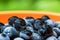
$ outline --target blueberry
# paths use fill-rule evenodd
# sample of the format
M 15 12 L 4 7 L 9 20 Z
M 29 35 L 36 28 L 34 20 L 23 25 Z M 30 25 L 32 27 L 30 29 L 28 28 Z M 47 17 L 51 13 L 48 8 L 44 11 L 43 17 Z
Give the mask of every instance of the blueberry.
M 17 16 L 13 16 L 8 19 L 8 24 L 12 26 L 13 26 L 14 21 L 19 18 Z
M 18 34 L 17 30 L 13 27 L 8 27 L 4 29 L 3 33 L 9 36 L 10 37 L 14 35 L 17 35 Z
M 56 35 L 60 36 L 60 29 L 55 27 L 52 29 L 58 34 Z
M 60 36 L 59 35 L 58 40 L 60 40 Z
M 27 32 L 28 31 L 31 31 L 33 34 L 34 30 L 33 27 L 27 26 L 29 27 L 26 27 Z
M 25 40 L 22 38 L 18 38 L 20 37 L 13 39 L 15 40 Z
M 30 37 L 26 34 L 22 32 L 20 32 L 20 37 L 24 39 L 30 39 Z
M 9 36 L 8 36 L 4 34 L 0 34 L 0 40 L 10 40 Z
M 49 19 L 45 21 L 45 25 L 48 25 L 52 27 L 52 28 L 56 26 L 55 25 L 56 23 L 52 20 Z
M 4 25 L 1 21 L 0 24 L 0 33 L 4 32 L 3 31 L 3 27 Z
M 51 27 L 49 26 L 45 31 L 42 36 L 44 37 L 45 40 L 46 38 L 53 35 L 53 31 Z
M 29 16 L 28 15 L 25 19 L 25 21 L 31 23 L 33 26 L 33 24 L 35 20 L 33 17 Z
M 39 28 L 38 33 L 39 35 L 43 35 L 43 34 L 45 31 L 46 30 L 40 29 Z
M 33 33 L 32 35 L 32 39 L 35 40 L 42 40 L 40 35 L 36 33 Z
M 17 37 L 19 36 L 19 34 L 17 30 L 13 27 L 10 26 L 10 27 L 5 28 L 3 32 L 5 34 L 9 36 L 11 40 L 12 40 Z
M 54 31 L 53 32 L 53 36 L 58 37 L 57 33 Z
M 33 27 L 33 25 L 31 23 L 27 22 L 26 21 L 26 26 L 30 26 Z
M 52 36 L 51 36 L 46 39 L 47 40 L 58 40 L 56 37 Z
M 2 33 L 1 35 L 4 37 L 6 37 L 6 34 Z
M 36 19 L 34 23 L 34 29 L 38 29 L 36 30 L 43 28 L 42 25 L 43 27 L 43 23 L 41 19 Z
M 60 30 L 60 22 L 59 24 L 57 24 L 56 28 L 57 26 Z
M 20 37 L 25 39 L 26 40 L 31 40 L 32 38 L 31 37 L 33 29 L 31 27 L 27 27 L 25 30 L 20 32 Z
M 51 19 L 46 15 L 45 15 L 40 18 L 44 21 L 45 21 L 49 19 Z
M 20 18 L 16 20 L 15 19 L 14 26 L 18 32 L 19 31 L 20 31 L 25 29 L 26 23 L 24 19 Z
M 0 26 L 4 26 L 5 25 L 1 22 L 0 21 Z

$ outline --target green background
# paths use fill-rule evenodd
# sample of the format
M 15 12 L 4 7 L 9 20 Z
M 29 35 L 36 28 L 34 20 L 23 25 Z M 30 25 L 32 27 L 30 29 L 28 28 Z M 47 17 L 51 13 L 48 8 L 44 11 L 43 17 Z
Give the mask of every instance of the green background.
M 13 10 L 34 10 L 43 11 L 56 12 L 60 12 L 60 0 L 0 0 L 0 11 Z

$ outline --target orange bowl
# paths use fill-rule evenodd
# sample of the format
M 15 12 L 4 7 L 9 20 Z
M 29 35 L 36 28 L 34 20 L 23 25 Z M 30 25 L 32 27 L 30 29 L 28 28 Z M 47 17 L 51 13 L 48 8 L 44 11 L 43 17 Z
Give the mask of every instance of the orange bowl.
M 49 12 L 37 11 L 3 11 L 1 12 L 0 13 L 0 22 L 7 23 L 9 17 L 13 16 L 17 16 L 23 18 L 27 16 L 31 16 L 35 18 L 39 18 L 43 16 L 44 15 L 45 15 L 49 16 L 52 20 L 56 21 L 60 21 L 60 14 L 59 13 L 57 14 L 58 13 Z

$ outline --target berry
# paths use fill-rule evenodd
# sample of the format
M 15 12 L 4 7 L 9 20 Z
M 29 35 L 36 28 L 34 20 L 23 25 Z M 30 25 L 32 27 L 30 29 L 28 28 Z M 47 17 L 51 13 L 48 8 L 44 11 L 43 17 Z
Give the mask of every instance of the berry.
M 17 31 L 20 31 L 25 29 L 26 24 L 24 20 L 25 19 L 20 18 L 18 19 L 16 19 L 14 23 L 14 27 L 15 27 Z
M 32 35 L 32 39 L 35 40 L 41 40 L 41 36 L 38 34 L 37 33 L 33 33 Z
M 29 16 L 28 15 L 25 19 L 25 21 L 31 23 L 33 26 L 34 21 L 35 21 L 33 17 Z
M 0 34 L 0 40 L 10 40 L 9 36 L 8 36 L 4 34 Z
M 58 34 L 56 35 L 60 36 L 60 29 L 55 27 L 52 29 Z
M 53 36 L 58 37 L 57 33 L 54 31 L 53 32 Z
M 25 40 L 22 38 L 18 38 L 20 37 L 13 39 L 15 40 Z
M 47 40 L 58 40 L 56 37 L 52 36 L 51 36 L 46 39 Z
M 36 19 L 34 23 L 34 28 L 38 30 L 39 29 L 43 28 L 42 25 L 43 27 L 43 23 L 41 19 Z
M 17 16 L 13 16 L 8 19 L 8 24 L 12 26 L 13 26 L 14 21 L 19 18 Z
M 4 32 L 3 31 L 3 29 L 4 27 L 3 28 L 4 25 L 4 24 L 0 22 L 0 33 Z
M 60 36 L 59 35 L 58 40 L 60 40 Z
M 17 38 L 19 34 L 18 33 L 14 27 L 8 27 L 4 29 L 3 34 L 5 34 L 9 36 L 11 40 L 13 40 L 16 36 Z
M 24 39 L 29 39 L 29 36 L 26 34 L 22 32 L 20 32 L 20 37 Z
M 45 40 L 46 38 L 53 35 L 53 31 L 51 27 L 49 25 L 48 27 L 45 31 L 42 36 L 44 37 Z
M 49 19 L 51 19 L 46 15 L 45 15 L 40 18 L 44 21 L 45 21 Z
M 57 24 L 56 28 L 57 26 L 60 30 L 60 22 L 59 24 Z
M 32 27 L 29 26 L 27 27 L 26 28 L 27 31 L 31 31 L 33 34 L 34 30 Z
M 49 19 L 45 21 L 45 24 L 51 26 L 52 28 L 55 27 L 55 22 L 52 20 Z

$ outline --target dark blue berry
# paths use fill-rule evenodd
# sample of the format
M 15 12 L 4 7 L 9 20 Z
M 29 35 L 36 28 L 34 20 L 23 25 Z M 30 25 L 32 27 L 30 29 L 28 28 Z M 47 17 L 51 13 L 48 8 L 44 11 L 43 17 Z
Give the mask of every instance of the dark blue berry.
M 19 18 L 17 16 L 13 16 L 8 19 L 8 24 L 12 26 L 13 26 L 14 21 Z

